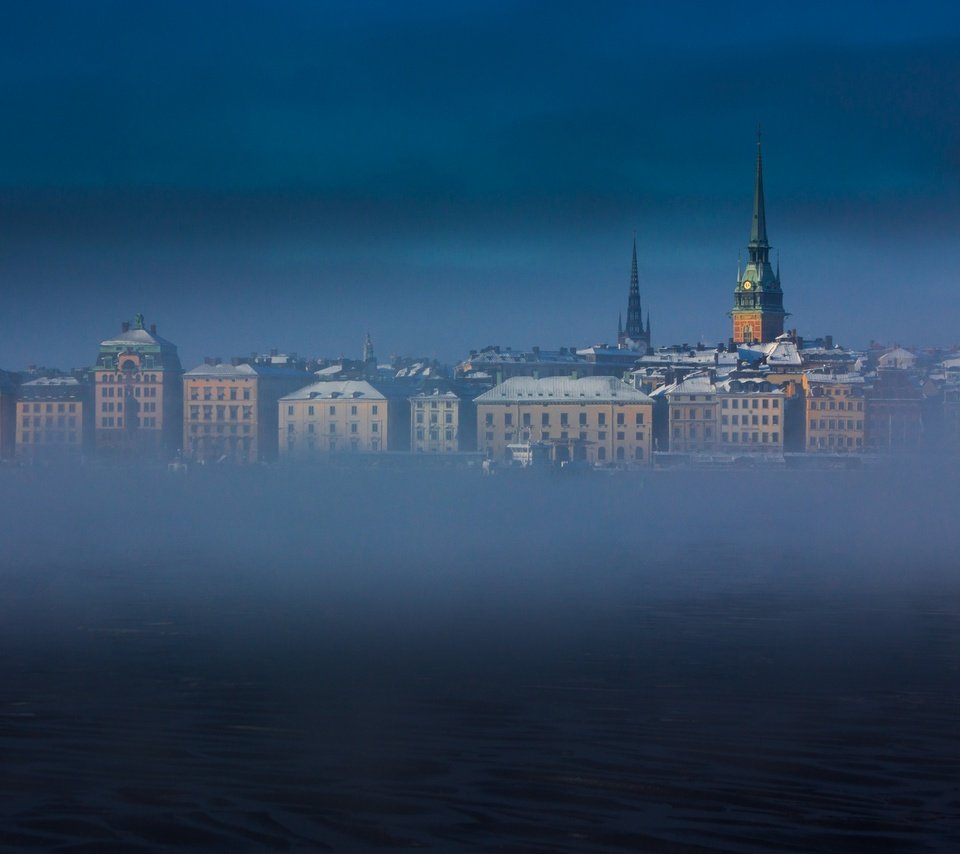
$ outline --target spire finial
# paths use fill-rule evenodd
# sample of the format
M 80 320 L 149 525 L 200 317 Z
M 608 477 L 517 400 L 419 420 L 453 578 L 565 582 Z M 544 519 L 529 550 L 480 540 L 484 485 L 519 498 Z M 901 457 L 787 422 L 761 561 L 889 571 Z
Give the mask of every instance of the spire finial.
M 758 125 L 757 154 L 754 205 L 750 243 L 751 247 L 768 246 L 766 229 L 762 171 L 762 159 L 760 129 Z

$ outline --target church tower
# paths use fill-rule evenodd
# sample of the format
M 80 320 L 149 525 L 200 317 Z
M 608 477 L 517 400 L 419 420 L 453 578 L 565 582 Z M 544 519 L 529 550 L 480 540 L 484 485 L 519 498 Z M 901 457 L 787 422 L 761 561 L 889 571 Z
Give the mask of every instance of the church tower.
M 770 248 L 767 237 L 763 188 L 761 143 L 758 133 L 756 171 L 753 216 L 750 240 L 748 244 L 748 262 L 742 272 L 738 269 L 738 277 L 734 295 L 734 305 L 731 315 L 733 323 L 733 343 L 770 342 L 783 333 L 785 315 L 779 271 L 774 272 L 769 260 Z
M 636 236 L 634 235 L 632 255 L 631 273 L 627 312 L 627 321 L 625 329 L 620 323 L 618 327 L 618 348 L 623 349 L 639 349 L 646 350 L 650 345 L 650 323 L 648 314 L 646 330 L 644 330 L 640 297 L 636 242 Z

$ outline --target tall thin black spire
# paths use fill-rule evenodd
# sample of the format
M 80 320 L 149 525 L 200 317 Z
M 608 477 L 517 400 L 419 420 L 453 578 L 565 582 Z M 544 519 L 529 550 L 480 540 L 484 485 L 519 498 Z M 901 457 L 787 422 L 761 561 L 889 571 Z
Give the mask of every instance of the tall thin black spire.
M 636 234 L 634 234 L 632 253 L 631 273 L 626 327 L 625 332 L 626 337 L 638 342 L 644 335 L 641 304 L 639 289 L 639 282 L 637 258 Z
M 761 134 L 758 126 L 756 173 L 752 226 L 749 246 L 752 254 L 755 249 L 768 248 L 768 244 L 765 215 L 765 205 L 763 187 L 761 142 Z

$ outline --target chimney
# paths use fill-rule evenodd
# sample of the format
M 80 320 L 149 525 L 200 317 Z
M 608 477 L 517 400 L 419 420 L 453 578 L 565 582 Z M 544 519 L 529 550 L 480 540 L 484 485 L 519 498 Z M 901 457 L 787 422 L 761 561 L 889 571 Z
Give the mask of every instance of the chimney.
M 270 356 L 275 358 L 278 354 L 278 352 L 277 348 L 271 348 L 270 352 Z
M 123 333 L 129 332 L 130 328 L 130 324 L 128 321 L 124 321 L 123 323 L 122 321 L 121 328 Z
M 157 333 L 157 328 L 155 323 L 152 323 L 149 328 L 150 334 L 155 336 Z
M 208 366 L 211 366 L 215 364 L 213 357 L 207 356 L 205 357 L 204 358 L 204 364 Z
M 834 344 L 833 343 L 833 335 L 825 335 L 825 344 L 827 349 L 833 349 Z

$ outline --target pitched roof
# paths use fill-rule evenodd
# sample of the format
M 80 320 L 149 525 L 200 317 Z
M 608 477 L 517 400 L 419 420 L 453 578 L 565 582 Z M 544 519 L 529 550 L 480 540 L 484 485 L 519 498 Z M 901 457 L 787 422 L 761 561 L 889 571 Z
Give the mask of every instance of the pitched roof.
M 615 377 L 588 377 L 575 379 L 570 377 L 550 377 L 546 378 L 516 377 L 507 380 L 476 398 L 476 403 L 490 403 L 530 401 L 544 402 L 568 400 L 572 401 L 650 403 L 651 399 L 645 394 Z

